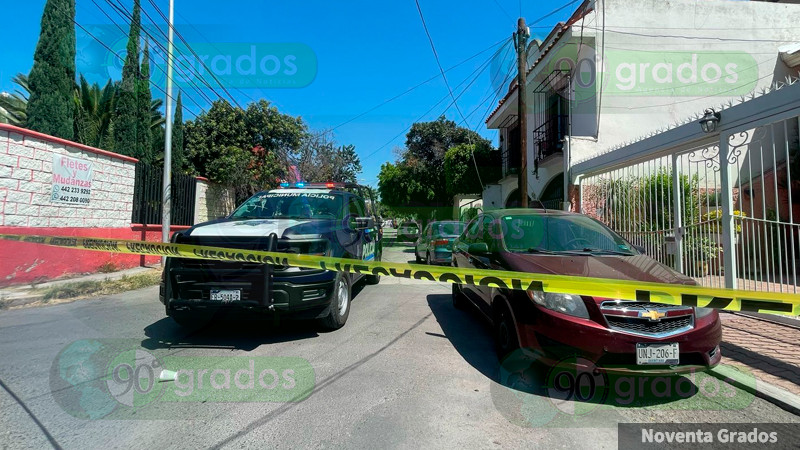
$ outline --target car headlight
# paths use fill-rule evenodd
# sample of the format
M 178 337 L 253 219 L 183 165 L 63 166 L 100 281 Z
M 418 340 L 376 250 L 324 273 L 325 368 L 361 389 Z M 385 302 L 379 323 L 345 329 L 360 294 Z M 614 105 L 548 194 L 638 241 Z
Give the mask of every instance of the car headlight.
M 539 291 L 527 291 L 529 297 L 538 304 L 548 309 L 573 316 L 588 319 L 589 315 L 588 311 L 582 298 L 578 295 L 570 294 L 546 293 Z
M 711 314 L 714 310 L 713 308 L 695 307 L 695 314 L 696 318 L 702 318 L 707 316 Z

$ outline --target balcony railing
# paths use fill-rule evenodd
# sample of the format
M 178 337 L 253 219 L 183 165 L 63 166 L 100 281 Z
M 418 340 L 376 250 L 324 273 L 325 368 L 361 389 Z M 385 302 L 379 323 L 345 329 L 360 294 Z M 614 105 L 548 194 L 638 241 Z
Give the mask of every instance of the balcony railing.
M 568 115 L 550 115 L 546 121 L 533 131 L 533 140 L 534 156 L 536 160 L 541 160 L 549 156 L 563 151 L 563 138 L 567 135 L 568 127 Z

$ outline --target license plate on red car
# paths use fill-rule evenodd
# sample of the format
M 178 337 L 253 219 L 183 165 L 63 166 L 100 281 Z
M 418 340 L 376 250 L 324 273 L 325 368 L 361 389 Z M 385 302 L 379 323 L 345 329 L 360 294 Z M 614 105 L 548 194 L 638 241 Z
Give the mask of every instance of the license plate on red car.
M 636 343 L 636 360 L 638 365 L 673 365 L 679 363 L 679 343 Z

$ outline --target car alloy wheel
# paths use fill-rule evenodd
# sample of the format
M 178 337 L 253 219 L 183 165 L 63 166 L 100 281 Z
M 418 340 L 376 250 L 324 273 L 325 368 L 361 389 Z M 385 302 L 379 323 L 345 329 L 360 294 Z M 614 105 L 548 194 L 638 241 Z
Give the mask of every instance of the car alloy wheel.
M 338 282 L 337 285 L 336 301 L 337 301 L 338 311 L 339 317 L 344 316 L 347 311 L 349 304 L 349 295 L 345 278 L 341 277 Z
M 501 361 L 508 355 L 519 347 L 519 342 L 511 314 L 505 304 L 499 304 L 495 318 L 495 344 L 498 357 Z
M 340 272 L 337 276 L 334 289 L 331 295 L 330 302 L 327 315 L 321 318 L 320 322 L 323 327 L 328 330 L 335 330 L 340 328 L 345 325 L 349 315 L 351 300 L 351 285 L 347 274 Z

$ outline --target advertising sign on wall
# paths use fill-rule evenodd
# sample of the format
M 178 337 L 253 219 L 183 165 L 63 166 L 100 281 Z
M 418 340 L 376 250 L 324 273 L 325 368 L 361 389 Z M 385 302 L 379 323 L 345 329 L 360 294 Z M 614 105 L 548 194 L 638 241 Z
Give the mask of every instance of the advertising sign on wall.
M 85 160 L 70 158 L 66 156 L 53 154 L 53 170 L 51 202 L 56 203 L 64 203 L 78 205 L 89 205 L 92 187 L 93 169 L 92 162 Z

